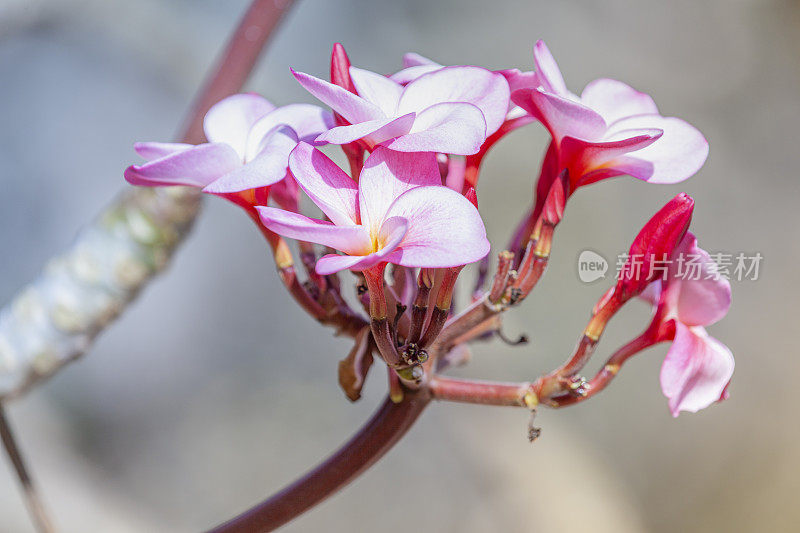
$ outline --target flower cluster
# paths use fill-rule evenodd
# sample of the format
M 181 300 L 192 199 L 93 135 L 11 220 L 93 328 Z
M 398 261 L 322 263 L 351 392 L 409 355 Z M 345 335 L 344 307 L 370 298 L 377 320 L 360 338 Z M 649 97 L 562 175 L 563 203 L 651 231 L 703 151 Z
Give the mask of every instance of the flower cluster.
M 149 162 L 127 168 L 124 178 L 139 186 L 190 185 L 238 204 L 260 223 L 284 269 L 292 263 L 284 237 L 298 241 L 310 282 L 294 286 L 293 294 L 319 320 L 349 332 L 361 343 L 339 375 L 349 397 L 356 398 L 372 359 L 363 357 L 373 349 L 392 369 L 390 385 L 395 396 L 407 389 L 429 386 L 433 394 L 448 395 L 445 385 L 437 385 L 434 373 L 456 359 L 456 345 L 497 332 L 497 314 L 528 296 L 546 266 L 554 229 L 561 219 L 570 196 L 580 187 L 623 174 L 651 183 L 677 183 L 694 175 L 705 162 L 709 146 L 700 132 L 682 119 L 661 116 L 651 97 L 615 80 L 599 79 L 589 83 L 579 96 L 569 90 L 549 50 L 541 40 L 534 47 L 532 72 L 515 69 L 493 71 L 477 66 L 445 66 L 416 54 L 406 54 L 402 71 L 387 76 L 352 66 L 341 44 L 332 53 L 330 81 L 292 70 L 298 84 L 331 110 L 303 103 L 276 107 L 256 94 L 237 94 L 218 102 L 205 117 L 206 144 L 138 143 L 135 150 Z M 672 272 L 631 275 L 623 266 L 618 281 L 598 305 L 577 352 L 564 366 L 542 378 L 524 397 L 524 405 L 562 405 L 589 396 L 617 372 L 621 360 L 606 366 L 607 373 L 588 383 L 578 376 L 609 318 L 634 295 L 647 298 L 655 307 L 654 319 L 637 351 L 661 341 L 673 342 L 664 363 L 660 383 L 674 415 L 681 410 L 696 411 L 724 397 L 734 367 L 731 352 L 703 329 L 723 317 L 730 303 L 730 286 L 722 279 L 682 280 Z M 460 316 L 451 316 L 453 288 L 462 267 L 486 259 L 490 247 L 474 194 L 484 156 L 497 141 L 521 127 L 538 121 L 552 135 L 535 188 L 535 199 L 501 258 L 491 288 Z M 646 225 L 631 247 L 631 257 L 668 257 L 680 253 L 696 253 L 710 272 L 714 264 L 688 229 L 694 201 L 679 194 Z M 370 317 L 364 322 L 340 294 L 337 273 L 348 270 L 357 274 L 359 300 Z M 350 166 L 347 172 L 323 152 L 338 145 Z M 301 208 L 300 190 L 323 213 L 315 219 Z M 392 265 L 390 280 L 386 280 L 386 265 Z M 319 258 L 314 244 L 327 251 Z

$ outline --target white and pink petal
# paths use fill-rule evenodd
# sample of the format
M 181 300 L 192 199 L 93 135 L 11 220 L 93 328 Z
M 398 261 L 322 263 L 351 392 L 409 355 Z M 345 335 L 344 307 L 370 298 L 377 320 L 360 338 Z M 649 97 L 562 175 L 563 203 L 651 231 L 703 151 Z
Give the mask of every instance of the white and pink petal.
M 289 156 L 289 168 L 297 183 L 311 199 L 328 217 L 335 225 L 350 225 L 357 224 L 359 220 L 357 199 L 358 189 L 358 184 L 329 158 L 309 144 L 300 142 Z
M 178 185 L 200 187 L 204 187 L 217 179 L 241 166 L 240 158 L 231 146 L 221 143 L 205 143 L 191 148 L 174 152 L 161 158 L 150 161 L 142 165 L 132 165 L 126 169 L 124 175 L 126 180 L 133 185 L 146 186 L 169 186 Z
M 673 416 L 678 416 L 681 411 L 696 412 L 724 398 L 726 389 L 733 373 L 735 364 L 732 353 L 726 346 L 707 334 L 703 327 L 689 327 L 677 322 L 674 342 L 668 352 L 661 369 L 660 380 L 663 393 L 668 399 L 669 407 Z

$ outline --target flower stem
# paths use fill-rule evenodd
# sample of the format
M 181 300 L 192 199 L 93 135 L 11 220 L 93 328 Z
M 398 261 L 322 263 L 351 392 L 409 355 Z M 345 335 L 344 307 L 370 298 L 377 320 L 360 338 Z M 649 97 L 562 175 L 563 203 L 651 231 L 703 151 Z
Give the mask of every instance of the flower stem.
M 211 530 L 211 533 L 232 533 L 267 532 L 272 531 L 292 520 L 344 487 L 375 463 L 400 440 L 430 402 L 430 397 L 423 391 L 406 391 L 402 403 L 395 403 L 388 397 L 368 422 L 345 444 L 325 461 L 301 478 L 270 498 L 229 521 Z

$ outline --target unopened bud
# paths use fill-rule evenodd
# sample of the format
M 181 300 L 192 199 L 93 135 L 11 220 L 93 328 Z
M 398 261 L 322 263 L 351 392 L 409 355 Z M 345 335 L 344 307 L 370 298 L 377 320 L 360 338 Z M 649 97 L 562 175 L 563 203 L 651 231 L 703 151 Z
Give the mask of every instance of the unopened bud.
M 621 303 L 639 294 L 664 270 L 659 268 L 659 263 L 665 264 L 689 228 L 695 201 L 685 193 L 680 193 L 659 210 L 644 226 L 632 243 L 627 260 L 620 271 L 614 296 Z

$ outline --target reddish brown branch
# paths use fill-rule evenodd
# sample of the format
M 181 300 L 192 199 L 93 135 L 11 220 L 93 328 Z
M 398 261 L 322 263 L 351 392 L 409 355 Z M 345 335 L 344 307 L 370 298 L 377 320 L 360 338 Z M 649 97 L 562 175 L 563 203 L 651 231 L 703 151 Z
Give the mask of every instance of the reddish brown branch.
M 239 91 L 251 72 L 264 46 L 294 2 L 294 0 L 254 0 L 243 17 L 203 88 L 198 94 L 193 103 L 181 136 L 184 142 L 195 144 L 203 142 L 205 138 L 203 130 L 203 119 L 207 111 L 220 100 Z
M 373 416 L 356 435 L 323 463 L 275 495 L 231 520 L 213 529 L 211 533 L 247 533 L 272 531 L 285 524 L 321 502 L 348 484 L 376 462 L 401 439 L 431 400 L 424 392 L 405 391 L 403 402 L 395 404 L 388 398 Z
M 536 407 L 536 399 L 531 393 L 531 383 L 509 383 L 463 379 L 441 376 L 437 376 L 431 379 L 429 386 L 431 396 L 435 399 L 466 403 L 502 406 Z
M 548 404 L 552 407 L 562 407 L 581 402 L 594 396 L 606 388 L 618 373 L 624 363 L 634 355 L 656 344 L 659 340 L 653 338 L 649 331 L 637 337 L 616 351 L 607 361 L 597 374 L 584 387 L 585 391 L 582 395 L 566 394 L 551 398 Z

